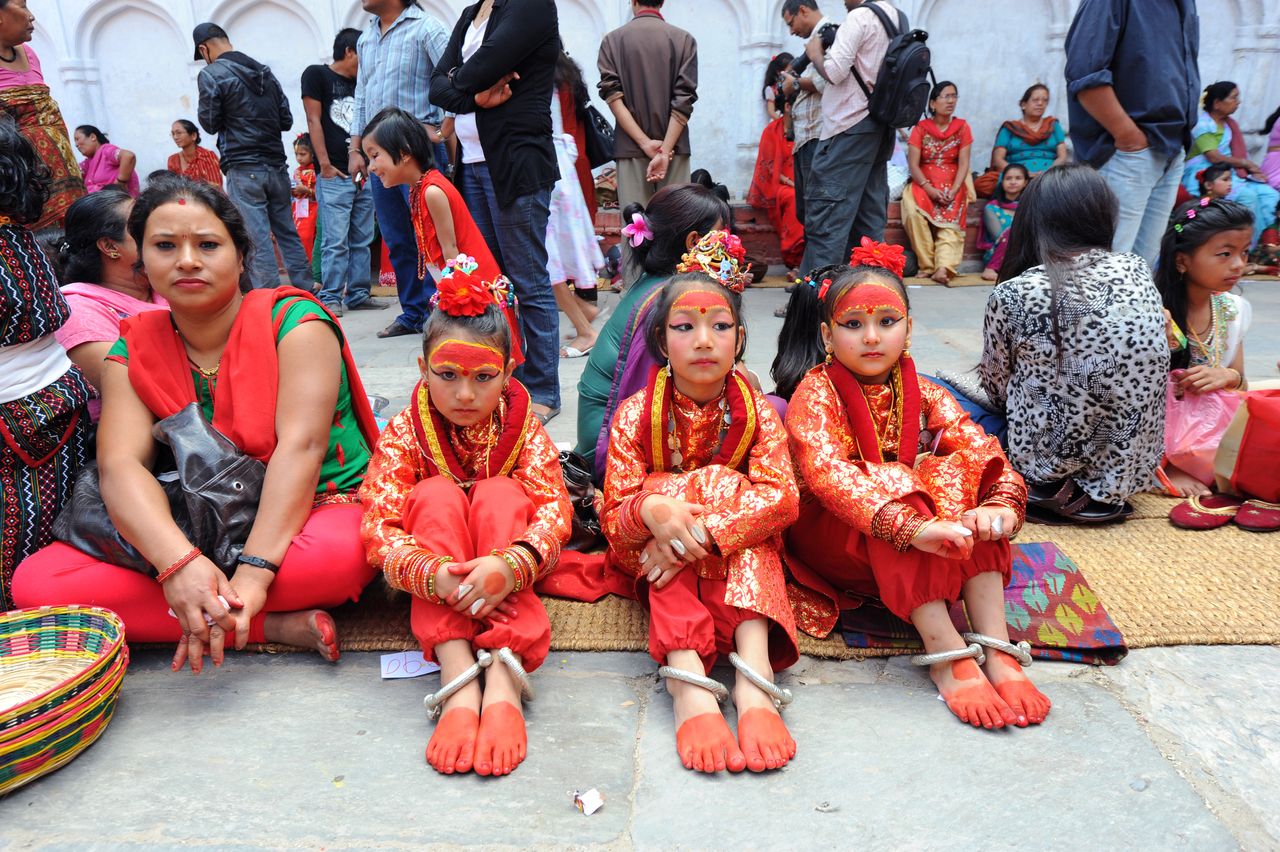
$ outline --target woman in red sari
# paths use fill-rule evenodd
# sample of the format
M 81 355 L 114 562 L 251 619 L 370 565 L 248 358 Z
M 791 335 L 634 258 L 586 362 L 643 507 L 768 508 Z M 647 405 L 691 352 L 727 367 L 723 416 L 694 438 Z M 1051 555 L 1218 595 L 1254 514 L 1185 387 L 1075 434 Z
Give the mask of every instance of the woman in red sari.
M 945 285 L 953 278 L 963 257 L 967 206 L 973 196 L 969 175 L 972 134 L 966 121 L 954 117 L 958 94 L 954 82 L 942 81 L 935 85 L 930 98 L 930 117 L 921 120 L 912 131 L 909 139 L 908 160 L 912 181 L 908 192 L 903 194 L 901 218 L 919 263 L 919 275 Z
M 775 105 L 781 104 L 782 110 L 765 128 L 761 136 L 757 161 L 751 185 L 746 199 L 753 208 L 764 211 L 772 227 L 778 235 L 784 262 L 794 273 L 802 261 L 805 248 L 804 230 L 797 218 L 793 160 L 793 146 L 786 133 L 786 104 L 778 98 L 776 84 L 780 70 L 791 62 L 790 54 L 783 53 L 775 57 L 766 70 L 765 93 L 773 92 Z

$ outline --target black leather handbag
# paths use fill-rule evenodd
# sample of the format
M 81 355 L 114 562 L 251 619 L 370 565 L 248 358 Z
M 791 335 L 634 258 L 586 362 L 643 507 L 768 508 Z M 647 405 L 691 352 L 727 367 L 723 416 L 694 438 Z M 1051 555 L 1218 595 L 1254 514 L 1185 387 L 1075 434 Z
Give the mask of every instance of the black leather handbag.
M 229 576 L 233 573 L 256 516 L 266 470 L 264 463 L 243 453 L 205 420 L 194 402 L 153 426 L 153 437 L 167 447 L 172 456 L 173 470 L 156 475 L 166 493 L 174 521 L 196 548 Z M 85 466 L 78 474 L 70 500 L 54 522 L 54 537 L 104 562 L 155 576 L 157 572 L 129 541 L 124 539 L 111 521 L 102 498 L 96 461 Z
M 587 120 L 584 128 L 586 156 L 592 170 L 615 160 L 614 152 L 615 132 L 609 121 L 590 103 L 586 108 Z
M 583 456 L 573 451 L 562 451 L 559 455 L 564 481 L 569 494 L 573 509 L 571 538 L 565 549 L 581 552 L 595 552 L 603 549 L 606 544 L 595 502 L 595 487 L 592 480 L 593 472 Z

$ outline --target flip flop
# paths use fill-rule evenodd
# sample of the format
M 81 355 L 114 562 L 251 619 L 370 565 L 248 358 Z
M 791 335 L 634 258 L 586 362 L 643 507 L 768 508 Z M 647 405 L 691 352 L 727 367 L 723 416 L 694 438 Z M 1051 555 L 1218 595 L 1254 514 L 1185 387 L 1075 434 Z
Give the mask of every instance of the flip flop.
M 1183 529 L 1196 530 L 1208 530 L 1220 528 L 1230 523 L 1240 509 L 1243 500 L 1234 496 L 1221 494 L 1212 494 L 1205 496 L 1193 496 L 1173 507 L 1169 513 L 1169 520 L 1173 525 Z
M 1270 532 L 1280 530 L 1280 504 L 1255 499 L 1245 501 L 1234 518 L 1237 525 L 1242 529 L 1255 532 Z
M 565 346 L 561 348 L 561 353 L 560 357 L 570 359 L 586 357 L 591 352 L 593 347 L 589 347 L 584 350 L 580 350 L 571 346 Z
M 534 415 L 540 422 L 544 426 L 552 419 L 556 417 L 560 413 L 561 409 L 557 408 L 551 410 L 545 414 L 541 414 L 534 412 Z

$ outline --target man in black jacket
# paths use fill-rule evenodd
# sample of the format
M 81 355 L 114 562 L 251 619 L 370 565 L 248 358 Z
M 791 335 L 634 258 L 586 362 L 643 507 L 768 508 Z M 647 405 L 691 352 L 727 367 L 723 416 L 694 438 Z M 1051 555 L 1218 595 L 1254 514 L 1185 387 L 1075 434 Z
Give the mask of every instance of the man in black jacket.
M 477 211 L 482 205 L 492 213 L 492 249 L 505 275 L 512 280 L 519 301 L 526 360 L 516 372 L 531 394 L 534 412 L 545 422 L 560 409 L 558 314 L 547 270 L 546 236 L 551 190 L 559 176 L 552 140 L 550 105 L 560 44 L 555 0 L 484 0 L 464 11 L 431 78 L 431 102 L 461 117 L 473 114 L 485 161 L 463 164 L 463 189 L 468 204 L 478 221 L 490 217 Z M 483 42 L 464 63 L 461 47 L 474 21 L 484 28 Z
M 212 23 L 200 23 L 194 30 L 195 58 L 208 64 L 198 75 L 199 100 L 198 117 L 200 125 L 209 133 L 216 133 L 227 193 L 243 214 L 255 247 L 249 275 L 255 288 L 274 288 L 280 283 L 272 242 L 273 234 L 293 285 L 309 291 L 312 286 L 311 270 L 293 221 L 291 189 L 281 134 L 292 127 L 293 118 L 281 86 L 269 68 L 233 48 L 224 29 Z

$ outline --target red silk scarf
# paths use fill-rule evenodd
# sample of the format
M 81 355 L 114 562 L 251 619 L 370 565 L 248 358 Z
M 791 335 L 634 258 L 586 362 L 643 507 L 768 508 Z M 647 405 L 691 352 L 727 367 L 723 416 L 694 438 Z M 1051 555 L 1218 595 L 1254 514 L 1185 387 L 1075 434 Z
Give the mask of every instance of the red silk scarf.
M 421 380 L 415 388 L 410 409 L 416 436 L 430 474 L 448 476 L 464 488 L 479 480 L 508 475 L 515 466 L 532 422 L 531 399 L 527 390 L 518 380 L 511 379 L 503 390 L 503 405 L 499 405 L 499 411 L 505 411 L 499 424 L 499 433 L 495 445 L 485 458 L 481 467 L 469 470 L 463 467 L 450 438 L 451 424 L 435 407 L 431 401 L 426 382 Z
M 874 463 L 884 463 L 887 448 L 881 447 L 872 414 L 861 384 L 849 370 L 836 360 L 824 368 L 843 404 L 862 459 Z M 904 355 L 893 369 L 891 379 L 897 390 L 894 411 L 889 415 L 899 423 L 900 433 L 898 447 L 894 448 L 897 462 L 913 467 L 918 452 L 920 425 L 921 403 L 918 378 L 913 359 Z
M 739 471 L 746 460 L 758 432 L 758 422 L 749 384 L 735 369 L 726 378 L 725 394 L 730 421 L 729 425 L 711 463 Z M 674 470 L 666 440 L 674 416 L 672 411 L 674 386 L 664 367 L 656 367 L 651 370 L 645 394 L 646 407 L 649 413 L 649 435 L 643 446 L 648 467 L 653 472 L 664 472 Z

